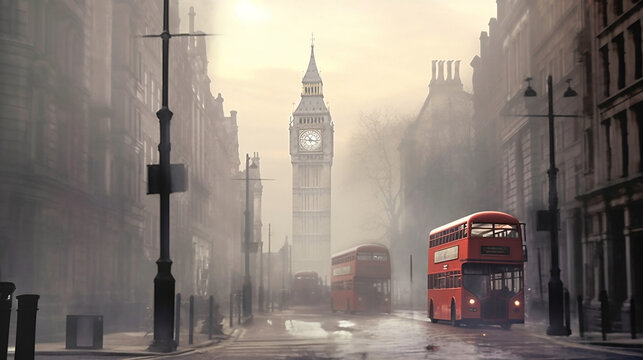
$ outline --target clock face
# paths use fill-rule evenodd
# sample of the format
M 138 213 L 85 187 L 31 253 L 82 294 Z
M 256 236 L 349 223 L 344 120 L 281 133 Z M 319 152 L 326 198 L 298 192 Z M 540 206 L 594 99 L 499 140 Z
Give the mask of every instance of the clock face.
M 316 151 L 321 149 L 322 142 L 321 136 L 321 132 L 318 130 L 302 130 L 299 134 L 299 144 L 301 149 L 308 151 Z

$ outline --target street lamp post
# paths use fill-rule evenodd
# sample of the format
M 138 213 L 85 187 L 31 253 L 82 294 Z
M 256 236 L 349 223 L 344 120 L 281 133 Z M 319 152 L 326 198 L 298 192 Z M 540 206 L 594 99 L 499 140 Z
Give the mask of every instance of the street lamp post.
M 242 291 L 243 307 L 243 313 L 245 318 L 252 316 L 252 291 L 250 274 L 249 269 L 250 260 L 249 259 L 249 254 L 251 231 L 250 213 L 249 190 L 249 167 L 255 168 L 257 166 L 253 163 L 251 167 L 249 164 L 250 159 L 248 154 L 246 154 L 245 179 L 245 183 L 246 201 L 244 215 L 245 220 L 244 239 L 245 269 L 244 283 Z
M 270 310 L 269 311 L 273 310 L 272 292 L 271 285 L 271 224 L 269 224 L 268 243 L 268 292 L 268 301 L 267 306 Z
M 259 250 L 260 263 L 259 268 L 259 279 L 258 300 L 258 306 L 259 312 L 264 312 L 264 298 L 263 275 L 263 242 L 260 242 L 259 245 L 260 249 Z
M 550 279 L 548 285 L 549 292 L 548 296 L 549 304 L 549 325 L 547 329 L 547 334 L 557 336 L 567 336 L 571 334 L 571 330 L 563 324 L 563 284 L 560 277 L 559 256 L 558 225 L 558 216 L 557 169 L 555 163 L 554 117 L 571 117 L 564 115 L 555 115 L 553 109 L 552 75 L 549 75 L 547 79 L 548 103 L 549 151 L 549 167 L 548 171 L 549 187 L 549 205 L 548 209 L 549 215 L 550 247 L 551 260 Z M 531 78 L 527 78 L 528 86 L 524 95 L 526 97 L 532 97 L 537 95 L 535 90 L 530 85 Z M 578 94 L 569 86 L 563 97 L 572 97 Z M 572 80 L 567 80 L 568 85 Z
M 185 172 L 183 164 L 170 164 L 170 123 L 173 115 L 168 106 L 169 68 L 169 45 L 171 37 L 182 36 L 204 36 L 208 34 L 192 34 L 188 33 L 176 34 L 171 34 L 169 30 L 169 0 L 163 0 L 163 32 L 158 35 L 143 35 L 142 38 L 157 37 L 162 38 L 162 107 L 156 114 L 160 123 L 159 164 L 148 165 L 148 194 L 160 194 L 160 256 L 157 262 L 157 274 L 154 279 L 154 339 L 148 350 L 160 352 L 170 352 L 176 350 L 177 345 L 173 338 L 174 322 L 174 306 L 175 280 L 171 273 L 172 262 L 170 256 L 170 215 L 170 194 L 174 192 L 185 192 Z

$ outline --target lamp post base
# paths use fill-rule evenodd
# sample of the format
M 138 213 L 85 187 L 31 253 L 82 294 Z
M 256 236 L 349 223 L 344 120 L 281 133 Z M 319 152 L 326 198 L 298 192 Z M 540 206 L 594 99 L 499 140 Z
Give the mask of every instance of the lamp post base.
M 167 353 L 172 352 L 176 350 L 177 346 L 174 340 L 156 340 L 148 347 L 148 351 L 153 352 Z
M 551 278 L 548 285 L 549 295 L 549 325 L 546 332 L 548 336 L 569 336 L 571 333 L 571 329 L 565 326 L 563 319 L 564 314 L 563 297 L 563 285 L 559 277 L 559 270 L 556 268 L 551 271 L 553 276 Z
M 171 273 L 171 269 L 172 261 L 159 259 L 157 262 L 158 271 L 154 281 L 154 340 L 147 350 L 157 352 L 171 352 L 176 350 L 177 346 L 173 338 L 174 323 L 175 280 Z
M 547 335 L 552 336 L 567 336 L 571 335 L 571 330 L 567 328 L 564 326 L 556 326 L 558 327 L 549 326 L 546 331 Z
M 252 289 L 251 284 L 249 279 L 247 278 L 243 285 L 242 293 L 243 315 L 245 318 L 252 316 Z

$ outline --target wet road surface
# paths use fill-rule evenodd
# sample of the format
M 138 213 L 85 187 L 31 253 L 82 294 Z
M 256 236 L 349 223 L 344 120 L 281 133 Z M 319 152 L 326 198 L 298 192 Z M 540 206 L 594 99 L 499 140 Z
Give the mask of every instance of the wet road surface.
M 213 347 L 200 349 L 179 358 L 183 359 L 369 359 L 643 359 L 643 351 L 636 349 L 607 348 L 584 345 L 556 338 L 547 337 L 538 329 L 517 325 L 508 331 L 499 327 L 455 328 L 445 324 L 433 324 L 422 319 L 413 320 L 396 315 L 380 314 L 373 315 L 332 313 L 322 311 L 320 315 L 313 313 L 314 309 L 306 308 L 297 308 L 278 313 L 255 315 L 252 326 L 237 332 L 235 338 Z

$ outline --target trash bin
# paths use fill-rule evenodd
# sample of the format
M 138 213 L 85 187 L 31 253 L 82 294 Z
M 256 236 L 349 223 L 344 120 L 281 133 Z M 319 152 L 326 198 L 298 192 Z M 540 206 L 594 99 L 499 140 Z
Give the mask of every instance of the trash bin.
M 103 345 L 103 315 L 67 315 L 66 322 L 66 349 L 102 349 Z

